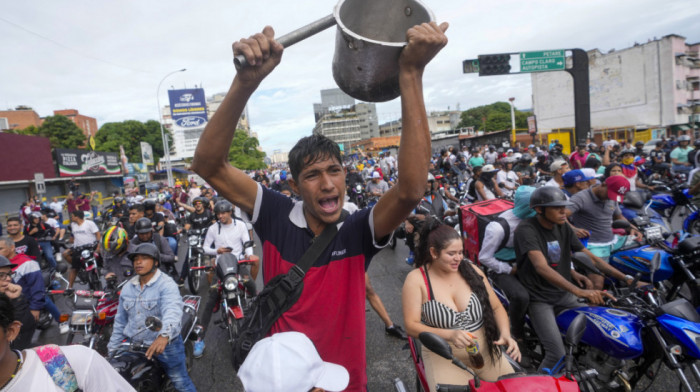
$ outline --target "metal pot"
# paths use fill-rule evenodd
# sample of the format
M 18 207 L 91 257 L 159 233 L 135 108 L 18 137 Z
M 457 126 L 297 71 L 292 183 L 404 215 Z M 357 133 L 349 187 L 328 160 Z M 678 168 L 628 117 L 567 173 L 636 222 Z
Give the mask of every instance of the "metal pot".
M 418 0 L 340 0 L 334 9 L 334 17 L 337 24 L 336 45 L 332 68 L 334 78 L 339 88 L 352 97 L 362 101 L 381 102 L 393 99 L 400 95 L 398 75 L 399 71 L 398 60 L 401 50 L 406 44 L 406 33 L 408 29 L 418 24 L 430 22 L 435 20 L 434 14 Z

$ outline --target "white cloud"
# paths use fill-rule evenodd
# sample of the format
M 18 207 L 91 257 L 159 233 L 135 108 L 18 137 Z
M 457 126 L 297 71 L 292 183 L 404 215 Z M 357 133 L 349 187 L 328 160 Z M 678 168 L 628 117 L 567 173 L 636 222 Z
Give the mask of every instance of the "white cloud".
M 167 88 L 202 85 L 207 94 L 227 91 L 234 76 L 231 43 L 259 31 L 267 24 L 274 26 L 278 36 L 331 13 L 336 2 L 328 0 L 268 1 L 242 0 L 204 0 L 197 2 L 149 2 L 130 0 L 115 2 L 37 0 L 30 2 L 10 2 L 4 5 L 0 21 L 0 34 L 3 38 L 3 60 L 0 64 L 0 108 L 30 105 L 43 117 L 57 109 L 72 108 L 98 119 L 98 124 L 129 119 L 157 119 L 156 91 L 159 81 L 169 72 L 185 67 L 188 71 L 169 76 L 160 89 L 161 104 L 167 104 Z M 503 0 L 498 2 L 451 0 L 423 0 L 440 21 L 449 21 L 449 44 L 427 68 L 424 78 L 426 105 L 429 110 L 455 108 L 458 103 L 462 110 L 514 97 L 517 108 L 531 107 L 530 76 L 481 77 L 461 74 L 461 63 L 480 54 L 548 49 L 575 48 L 609 50 L 620 49 L 673 33 L 685 36 L 692 43 L 700 41 L 699 10 L 695 1 L 622 0 L 614 1 L 592 0 L 585 2 L 569 0 Z M 335 87 L 331 71 L 335 34 L 332 28 L 287 49 L 281 65 L 263 83 L 249 103 L 250 122 L 268 153 L 276 148 L 289 149 L 298 138 L 309 134 L 314 124 L 312 103 L 320 101 L 320 90 Z M 388 121 L 400 116 L 399 100 L 378 104 L 379 121 Z

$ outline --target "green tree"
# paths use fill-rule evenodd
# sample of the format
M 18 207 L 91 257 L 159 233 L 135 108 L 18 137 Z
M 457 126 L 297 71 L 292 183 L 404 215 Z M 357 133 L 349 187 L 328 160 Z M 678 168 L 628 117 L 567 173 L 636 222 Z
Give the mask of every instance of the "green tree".
M 148 142 L 152 146 L 155 164 L 164 156 L 160 124 L 154 120 L 150 120 L 145 123 L 134 120 L 127 120 L 122 122 L 106 123 L 99 129 L 95 136 L 96 150 L 110 152 L 120 152 L 119 148 L 121 144 L 130 162 L 141 162 L 142 157 L 141 152 L 140 142 Z M 173 146 L 171 132 L 166 129 L 166 136 L 169 140 L 169 145 Z
M 232 165 L 240 169 L 247 170 L 264 169 L 266 166 L 263 160 L 265 153 L 256 149 L 259 145 L 258 138 L 250 137 L 242 130 L 237 130 L 229 150 L 228 158 Z
M 46 137 L 50 139 L 50 143 L 53 148 L 57 148 L 74 149 L 86 144 L 86 138 L 83 132 L 75 123 L 65 116 L 59 115 L 45 117 L 43 122 L 39 127 L 31 126 L 15 132 L 19 134 Z
M 474 127 L 475 130 L 490 132 L 511 129 L 510 103 L 506 102 L 496 102 L 492 104 L 472 108 L 462 112 L 459 127 Z M 528 113 L 519 111 L 515 109 L 516 124 L 516 128 L 527 128 L 527 119 Z

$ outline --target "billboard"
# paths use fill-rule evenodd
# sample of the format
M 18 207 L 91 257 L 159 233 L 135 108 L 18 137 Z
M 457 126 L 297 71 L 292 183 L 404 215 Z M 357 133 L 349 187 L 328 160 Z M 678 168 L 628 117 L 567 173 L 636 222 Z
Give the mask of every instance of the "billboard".
M 204 90 L 200 88 L 194 89 L 170 90 L 168 91 L 172 121 L 172 127 L 173 139 L 177 157 L 181 158 L 192 157 L 199 139 L 208 121 L 205 95 Z
M 142 163 L 147 164 L 145 165 L 150 165 L 154 164 L 154 161 L 152 147 L 149 143 L 141 141 L 140 144 L 142 159 Z
M 60 177 L 97 176 L 117 175 L 121 174 L 120 160 L 118 153 L 98 152 L 89 150 L 67 149 L 55 149 L 57 168 Z
M 127 167 L 130 176 L 135 177 L 139 183 L 145 183 L 149 181 L 149 177 L 147 164 L 141 163 L 128 163 Z

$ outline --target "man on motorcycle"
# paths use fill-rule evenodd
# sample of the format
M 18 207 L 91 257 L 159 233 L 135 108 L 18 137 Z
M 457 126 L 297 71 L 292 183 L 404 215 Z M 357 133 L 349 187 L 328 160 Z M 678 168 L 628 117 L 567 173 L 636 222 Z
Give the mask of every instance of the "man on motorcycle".
M 207 232 L 203 247 L 205 253 L 218 259 L 219 255 L 226 253 L 231 253 L 237 257 L 243 254 L 253 262 L 249 279 L 245 283 L 246 290 L 252 295 L 256 294 L 255 280 L 258 274 L 259 258 L 254 254 L 251 246 L 245 247 L 247 242 L 251 241 L 246 225 L 243 221 L 233 216 L 233 205 L 224 199 L 215 204 L 215 211 L 218 222 L 211 225 Z M 201 357 L 205 348 L 204 337 L 214 309 L 219 299 L 216 286 L 209 290 L 208 300 L 205 306 L 202 321 L 203 332 L 194 345 L 194 354 L 196 358 Z M 207 275 L 211 283 L 213 272 Z
M 583 170 L 576 169 L 565 173 L 562 177 L 564 183 L 564 187 L 562 190 L 567 197 L 571 197 L 581 191 L 588 189 L 590 184 L 590 181 L 595 179 L 595 177 L 589 177 L 584 174 Z
M 215 219 L 213 212 L 209 208 L 210 201 L 206 196 L 201 196 L 193 200 L 193 206 L 191 207 L 186 205 L 185 207 L 190 213 L 183 228 L 184 232 L 187 233 L 192 229 L 201 231 L 211 226 Z M 184 284 L 184 281 L 189 271 L 190 265 L 189 260 L 185 260 L 178 281 L 178 285 Z M 186 254 L 180 254 L 183 252 L 178 252 L 178 260 L 182 257 L 186 257 Z M 185 247 L 184 243 L 179 245 L 184 249 Z M 182 240 L 186 240 L 186 236 L 182 236 Z
M 148 359 L 155 358 L 162 365 L 177 391 L 197 391 L 186 370 L 184 343 L 180 334 L 183 304 L 177 285 L 171 278 L 161 272 L 158 267 L 160 262 L 160 253 L 153 243 L 144 243 L 137 246 L 130 252 L 129 257 L 133 264 L 134 270 L 137 275 L 130 279 L 122 288 L 112 334 L 108 346 L 110 353 L 114 352 L 122 341 L 134 338 L 150 346 L 145 354 Z M 145 321 L 148 316 L 155 316 L 162 320 L 162 328 L 159 332 L 144 329 Z
M 135 222 L 134 228 L 136 235 L 130 240 L 130 248 L 132 249 L 143 243 L 151 243 L 156 246 L 160 254 L 160 263 L 162 266 L 163 270 L 172 276 L 178 276 L 174 266 L 175 262 L 175 256 L 166 239 L 156 232 L 155 233 L 150 218 L 144 217 Z
M 124 280 L 131 274 L 131 262 L 128 258 L 128 254 L 129 242 L 127 233 L 123 228 L 116 226 L 111 226 L 105 233 L 103 237 L 103 248 L 105 252 L 104 259 L 104 263 L 105 269 L 109 272 L 104 276 L 107 281 L 114 276 L 120 284 Z
M 8 236 L 13 239 L 17 254 L 25 254 L 36 261 L 40 257 L 41 253 L 39 246 L 36 240 L 33 238 L 24 234 L 22 222 L 20 218 L 16 217 L 9 217 L 7 220 L 7 226 L 6 228 Z
M 530 295 L 529 316 L 534 329 L 545 351 L 545 356 L 538 369 L 552 368 L 565 353 L 564 345 L 554 316 L 562 310 L 581 306 L 577 298 L 583 298 L 594 304 L 603 304 L 604 297 L 615 298 L 606 292 L 598 290 L 583 289 L 572 283 L 571 253 L 583 250 L 584 248 L 566 221 L 566 207 L 571 204 L 560 189 L 546 186 L 539 188 L 532 193 L 529 206 L 537 212 L 537 216 L 522 221 L 516 229 L 514 245 L 517 263 L 517 276 Z
M 162 236 L 164 228 L 165 223 L 165 219 L 163 215 L 156 212 L 156 201 L 152 199 L 148 199 L 143 202 L 144 210 L 144 217 L 148 218 L 152 222 L 154 231 Z
M 556 187 L 560 189 L 563 188 L 564 184 L 562 177 L 564 174 L 570 170 L 568 163 L 564 160 L 555 160 L 550 166 L 550 171 L 552 175 L 551 179 L 545 183 L 545 186 L 549 186 Z
M 513 170 L 518 176 L 520 180 L 520 185 L 532 185 L 534 182 L 536 174 L 536 170 L 531 166 L 532 158 L 530 154 L 524 154 L 517 162 Z
M 128 221 L 128 225 L 125 226 L 129 238 L 136 236 L 135 227 L 136 222 L 140 219 L 144 217 L 144 208 L 143 204 L 139 203 L 134 203 L 129 208 Z
M 408 215 L 422 197 L 430 153 L 430 138 L 422 94 L 422 75 L 425 67 L 447 42 L 444 32 L 448 25 L 432 23 L 413 27 L 407 31 L 407 43 L 398 59 L 403 125 L 397 184 L 381 197 L 375 207 L 358 211 L 339 224 L 346 187 L 341 155 L 337 143 L 321 135 L 313 135 L 301 139 L 290 152 L 289 157 L 293 188 L 303 201 L 298 203 L 275 192 L 262 188 L 240 170 L 231 166 L 227 158 L 229 144 L 233 137 L 230 119 L 239 117 L 246 103 L 259 84 L 281 61 L 283 47 L 274 40 L 274 30 L 268 26 L 262 33 L 234 44 L 234 54 L 243 54 L 253 66 L 240 69 L 232 84 L 230 92 L 202 133 L 191 167 L 248 215 L 263 242 L 265 281 L 281 273 L 286 273 L 311 245 L 311 240 L 322 233 L 328 224 L 341 227 L 325 253 L 303 277 L 304 287 L 300 298 L 273 326 L 272 333 L 294 330 L 305 333 L 315 344 L 323 359 L 346 366 L 350 374 L 349 391 L 366 390 L 364 273 L 372 258 L 389 240 L 394 230 Z M 343 311 L 329 318 L 328 310 L 342 306 Z M 343 279 L 323 279 L 340 272 Z
M 50 267 L 55 268 L 57 263 L 54 257 L 54 250 L 51 241 L 55 234 L 53 227 L 47 225 L 43 222 L 41 213 L 37 212 L 32 212 L 29 217 L 29 223 L 25 229 L 28 236 L 35 239 L 42 251 L 44 259 L 49 263 Z
M 95 243 L 99 243 L 101 236 L 98 228 L 92 220 L 85 220 L 83 211 L 77 210 L 70 213 L 71 225 L 71 232 L 73 239 L 73 247 L 64 252 L 63 256 L 71 266 L 69 273 L 69 280 L 68 289 L 72 289 L 78 272 L 82 267 L 79 254 L 74 255 L 72 250 L 85 245 Z
M 620 210 L 617 203 L 622 201 L 624 196 L 629 190 L 629 181 L 621 176 L 610 176 L 602 183 L 572 196 L 566 210 L 566 214 L 571 221 L 574 231 L 579 238 L 589 237 L 586 252 L 600 270 L 609 276 L 621 281 L 629 283 L 633 280 L 632 276 L 624 274 L 608 264 L 608 260 L 618 241 L 624 244 L 624 238 L 616 239 L 612 231 L 612 221 L 619 219 L 625 219 Z M 595 287 L 599 289 L 603 287 L 604 277 L 594 274 L 591 278 Z M 630 233 L 635 236 L 637 241 L 641 241 L 643 235 L 634 227 Z
M 387 192 L 389 188 L 388 184 L 381 177 L 380 173 L 376 171 L 372 173 L 371 180 L 367 185 L 366 189 L 367 193 L 371 196 L 380 196 Z
M 690 136 L 686 135 L 680 135 L 678 139 L 679 146 L 673 149 L 670 154 L 671 161 L 673 164 L 672 168 L 674 172 L 679 173 L 683 173 L 688 174 L 693 167 L 693 163 L 688 161 L 688 155 L 693 149 L 690 145 Z

